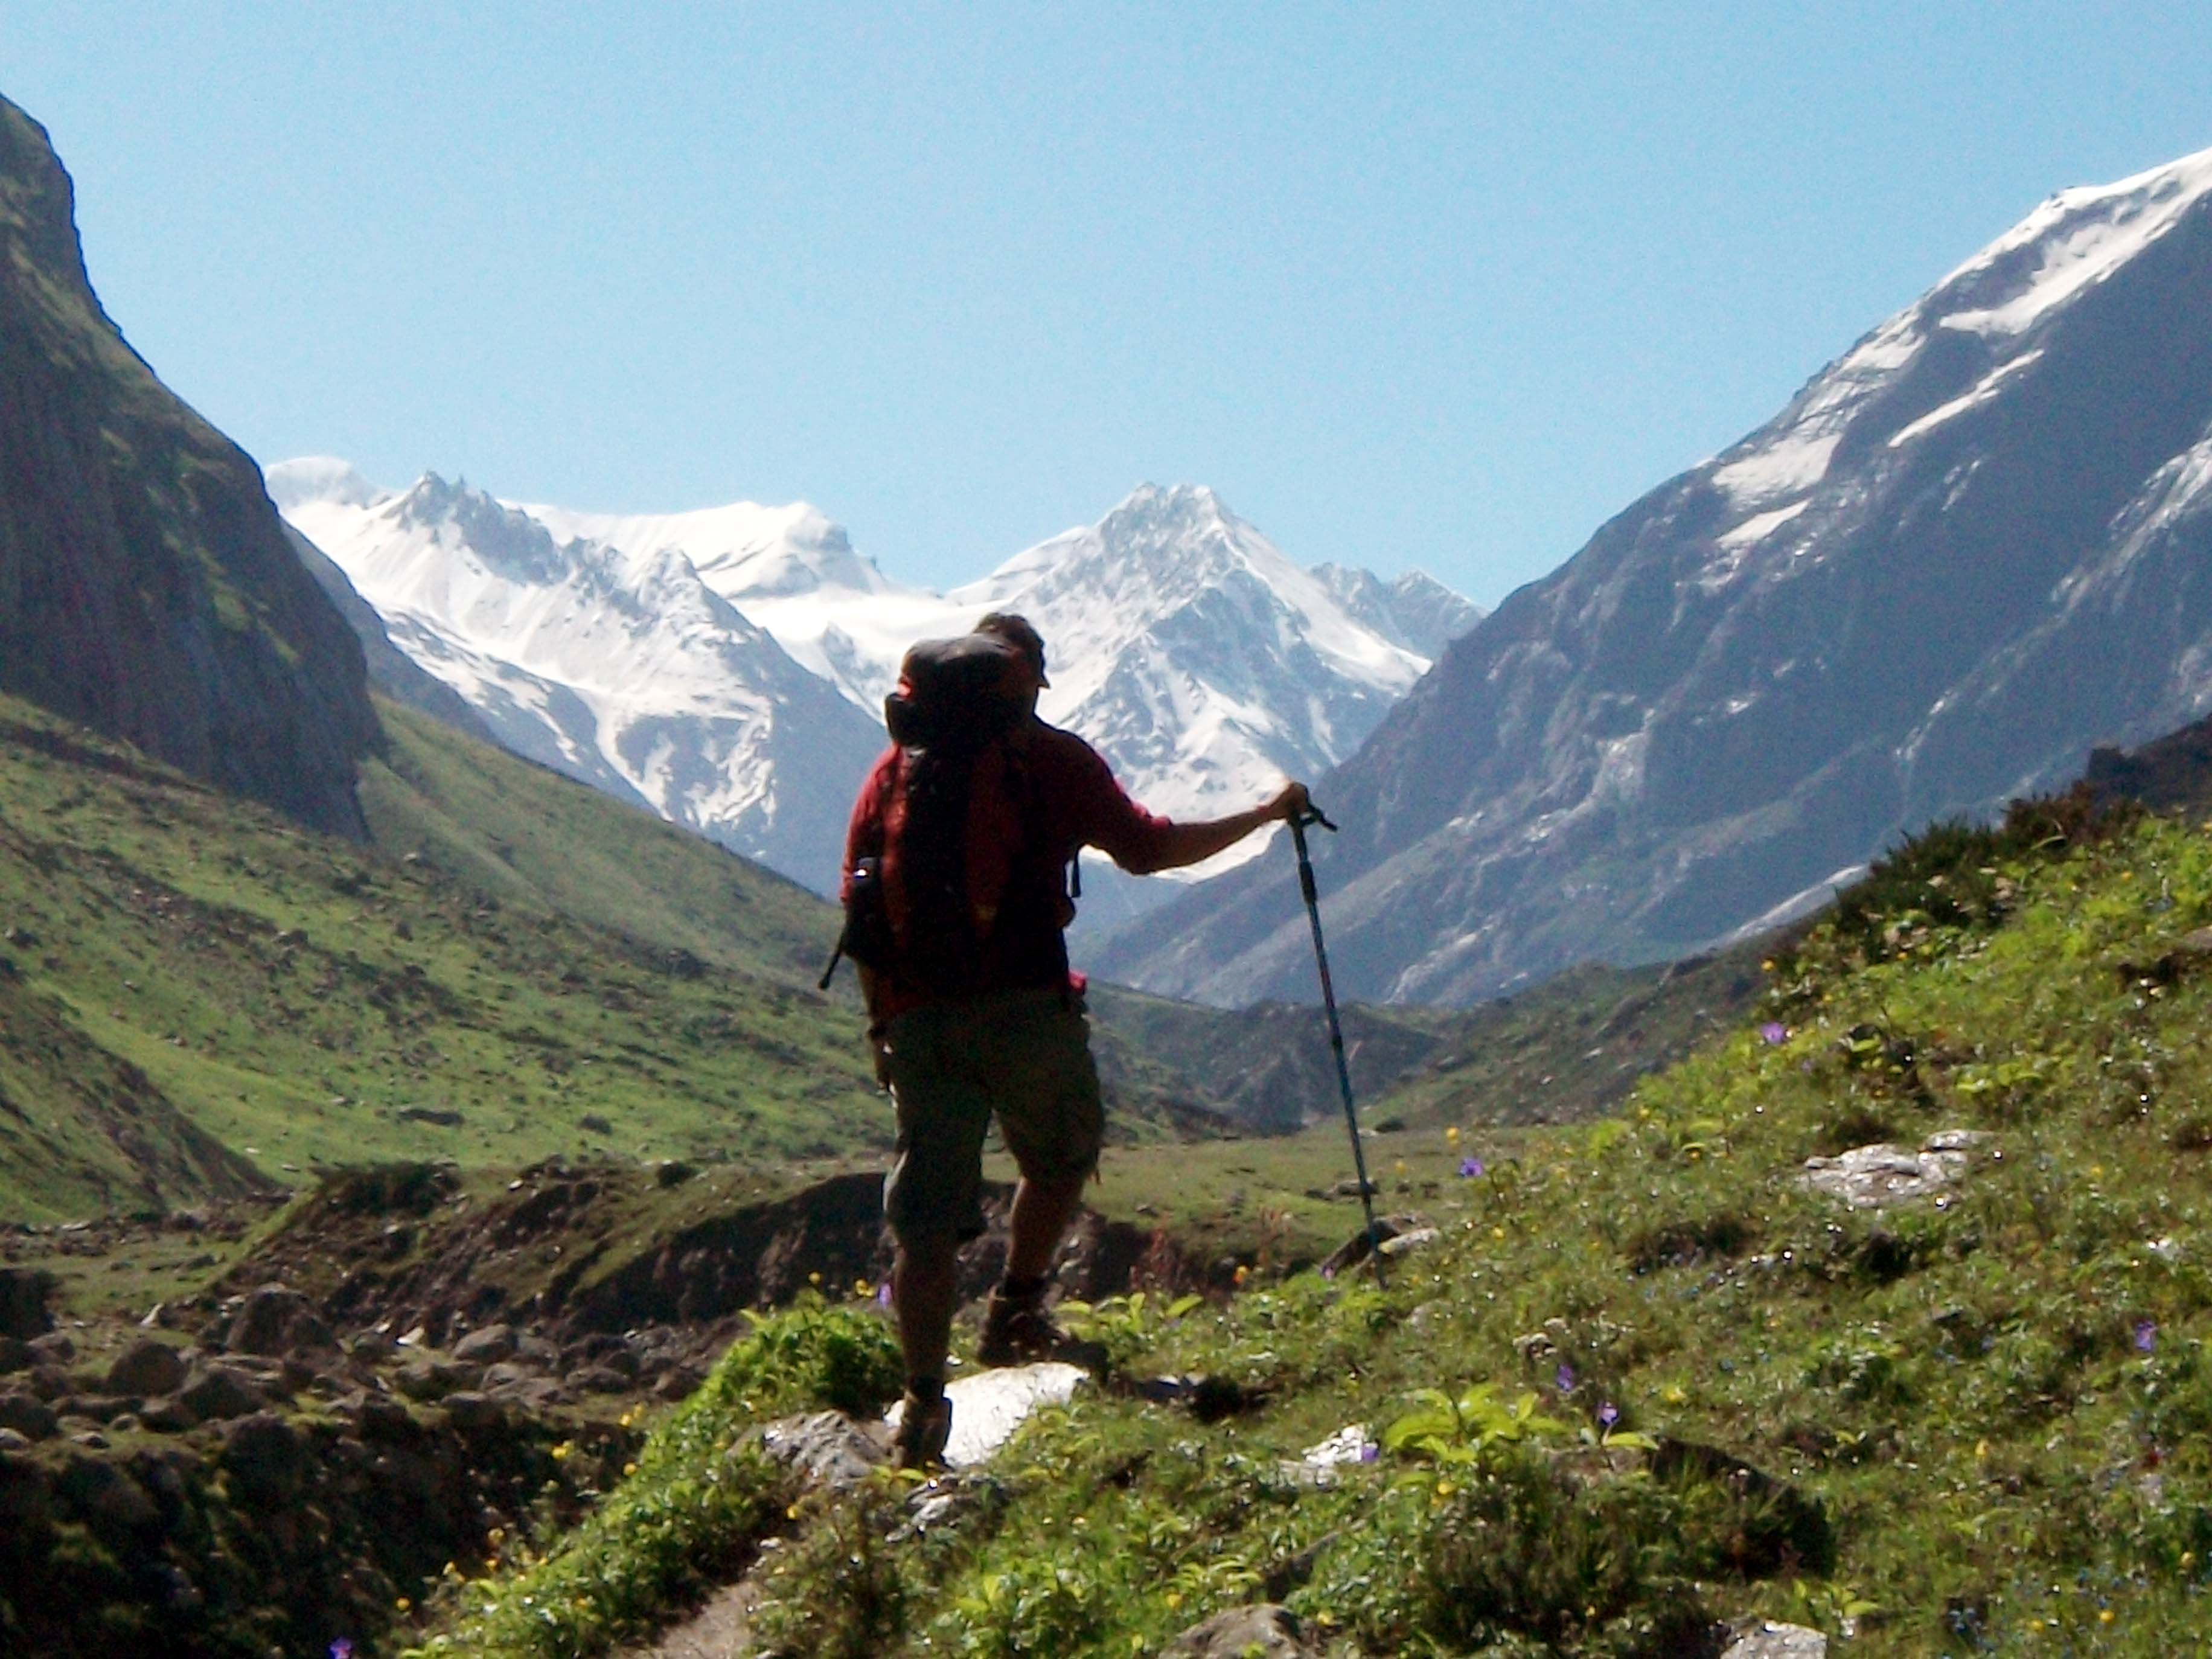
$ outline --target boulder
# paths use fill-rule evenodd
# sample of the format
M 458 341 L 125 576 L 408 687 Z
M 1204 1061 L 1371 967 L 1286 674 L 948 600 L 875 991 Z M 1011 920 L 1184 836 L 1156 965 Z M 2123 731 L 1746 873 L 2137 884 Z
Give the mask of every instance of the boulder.
M 29 1369 L 36 1361 L 37 1356 L 26 1340 L 14 1336 L 0 1335 L 0 1375 L 10 1374 Z
M 198 1413 L 180 1399 L 173 1396 L 165 1396 L 148 1401 L 137 1415 L 144 1427 L 157 1433 L 184 1434 L 199 1425 L 200 1419 Z
M 504 1324 L 495 1324 L 473 1332 L 456 1344 L 452 1351 L 453 1358 L 458 1361 L 490 1364 L 508 1359 L 516 1352 L 518 1345 L 513 1328 Z
M 133 1342 L 109 1365 L 105 1385 L 112 1394 L 143 1397 L 170 1395 L 183 1384 L 186 1373 L 185 1361 L 173 1346 L 149 1338 Z
M 204 1421 L 222 1421 L 241 1418 L 261 1408 L 267 1401 L 262 1390 L 249 1376 L 231 1365 L 211 1364 L 199 1370 L 176 1395 L 178 1399 Z
M 1227 1610 L 1186 1630 L 1162 1650 L 1161 1659 L 1321 1659 L 1322 1647 L 1295 1614 L 1279 1605 L 1261 1604 Z
M 1828 1641 L 1823 1632 L 1805 1627 L 1761 1620 L 1739 1631 L 1733 1641 L 1723 1651 L 1721 1659 L 1826 1659 Z
M 29 1338 L 29 1346 L 34 1356 L 34 1363 L 64 1366 L 76 1357 L 76 1349 L 73 1340 L 64 1332 L 51 1331 Z
M 51 1438 L 58 1430 L 58 1415 L 53 1408 L 34 1395 L 17 1390 L 0 1395 L 0 1427 L 12 1429 L 33 1441 Z
M 225 1346 L 233 1352 L 275 1358 L 302 1350 L 325 1350 L 336 1348 L 336 1337 L 305 1296 L 282 1285 L 264 1285 L 248 1295 L 230 1325 Z
M 225 1437 L 222 1462 L 245 1495 L 259 1503 L 281 1503 L 299 1496 L 314 1468 L 311 1450 L 299 1432 L 276 1413 L 263 1411 L 243 1417 L 234 1423 Z
M 837 1492 L 848 1491 L 860 1485 L 885 1458 L 886 1449 L 880 1439 L 845 1414 L 832 1411 L 785 1418 L 764 1425 L 758 1432 L 759 1445 L 769 1457 L 799 1474 L 810 1486 Z
M 58 1492 L 97 1532 L 110 1535 L 144 1531 L 159 1523 L 160 1510 L 142 1487 L 111 1460 L 74 1453 L 56 1481 Z
M 58 1281 L 55 1275 L 43 1269 L 0 1267 L 0 1334 L 26 1341 L 46 1334 L 53 1328 L 49 1303 Z
M 482 1393 L 471 1390 L 459 1390 L 447 1395 L 443 1403 L 449 1421 L 454 1428 L 467 1432 L 491 1430 L 502 1426 L 507 1420 L 507 1411 L 503 1403 Z

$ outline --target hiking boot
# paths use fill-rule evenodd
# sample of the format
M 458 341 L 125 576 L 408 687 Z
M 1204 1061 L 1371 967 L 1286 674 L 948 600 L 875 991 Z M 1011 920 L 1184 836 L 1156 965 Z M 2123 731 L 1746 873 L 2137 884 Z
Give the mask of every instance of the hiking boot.
M 1002 1282 L 988 1297 L 976 1357 L 985 1366 L 1001 1366 L 1054 1358 L 1097 1370 L 1103 1366 L 1106 1353 L 1103 1345 L 1077 1339 L 1058 1324 L 1045 1304 L 1049 1284 L 1025 1292 L 1010 1294 Z
M 931 1469 L 942 1468 L 951 1423 L 952 1402 L 943 1395 L 925 1403 L 909 1390 L 903 1397 L 900 1421 L 894 1437 L 892 1449 L 896 1467 L 904 1469 Z

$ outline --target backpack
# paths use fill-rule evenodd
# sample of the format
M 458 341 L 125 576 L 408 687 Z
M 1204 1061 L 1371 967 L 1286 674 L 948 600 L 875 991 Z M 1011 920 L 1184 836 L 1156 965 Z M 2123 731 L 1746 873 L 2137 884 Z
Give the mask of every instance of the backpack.
M 1066 902 L 1060 864 L 1048 842 L 1045 803 L 1012 736 L 1028 714 L 1018 648 L 993 635 L 919 643 L 903 659 L 898 688 L 885 701 L 885 723 L 899 755 L 884 775 L 878 812 L 882 843 L 849 873 L 842 952 L 910 990 L 934 999 L 1023 986 L 1065 987 L 1067 964 L 1061 932 Z

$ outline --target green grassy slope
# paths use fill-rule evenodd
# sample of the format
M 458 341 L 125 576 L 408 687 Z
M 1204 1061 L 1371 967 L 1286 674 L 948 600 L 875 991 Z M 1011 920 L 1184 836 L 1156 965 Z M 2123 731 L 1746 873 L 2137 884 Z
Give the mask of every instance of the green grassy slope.
M 1130 1375 L 1209 1373 L 1234 1382 L 1248 1409 L 1212 1423 L 1109 1389 L 1038 1422 L 993 1472 L 994 1497 L 901 1547 L 883 1545 L 900 1492 L 890 1486 L 805 1517 L 757 1623 L 775 1653 L 1113 1656 L 1148 1651 L 1213 1609 L 1277 1595 L 1357 1654 L 1658 1654 L 1685 1651 L 1706 1620 L 1759 1613 L 1822 1626 L 1868 1654 L 2196 1651 L 2212 1621 L 2212 836 L 2166 820 L 2095 828 L 2065 812 L 2005 834 L 1939 830 L 1902 854 L 1784 957 L 1761 1013 L 1639 1088 L 1624 1114 L 1592 1126 L 1409 1140 L 1409 1179 L 1438 1183 L 1441 1239 L 1396 1264 L 1386 1282 L 1303 1275 L 1222 1306 L 1118 1306 L 1091 1316 Z M 1853 1209 L 1805 1184 L 1807 1160 L 1879 1139 L 1914 1149 L 1941 1130 L 1979 1133 L 1953 1186 L 1890 1208 Z M 556 1607 L 531 1626 L 481 1630 L 451 1650 L 483 1654 L 589 1650 Z M 1309 1445 L 1359 1423 L 1378 1450 L 1323 1482 L 1286 1468 Z M 617 1582 L 636 1540 L 599 1534 L 564 1556 L 563 1582 Z M 500 1577 L 455 1598 L 503 1606 L 532 1584 Z
M 13 954 L 22 996 L 61 1041 L 142 1074 L 147 1089 L 275 1180 L 299 1178 L 319 1163 L 450 1156 L 472 1164 L 515 1164 L 556 1152 L 601 1151 L 641 1158 L 736 1154 L 782 1159 L 880 1147 L 888 1127 L 844 1013 L 797 981 L 819 901 L 569 785 L 532 799 L 549 774 L 501 775 L 479 744 L 475 777 L 432 729 L 396 715 L 392 761 L 368 786 L 379 823 L 411 830 L 429 854 L 413 863 L 319 836 L 13 702 L 0 706 L 0 923 L 40 941 Z M 10 1165 L 18 1216 L 68 1213 L 116 1183 L 82 1158 Z M 625 864 L 637 877 L 628 892 L 610 881 L 599 915 L 658 929 L 645 939 L 556 913 L 530 878 L 549 888 Z M 54 1080 L 85 1071 L 82 1052 L 20 1084 L 52 1114 L 80 1097 Z M 215 1182 L 173 1159 L 149 1164 L 169 1198 L 199 1196 Z M 520 871 L 499 897 L 486 860 Z M 717 931 L 732 913 L 764 918 L 749 932 Z M 514 866 L 483 849 L 511 832 Z M 702 947 L 688 956 L 662 942 L 671 933 Z M 534 848 L 520 825 L 552 823 Z M 459 794 L 472 784 L 495 792 L 482 802 Z M 403 787 L 410 766 L 428 782 Z

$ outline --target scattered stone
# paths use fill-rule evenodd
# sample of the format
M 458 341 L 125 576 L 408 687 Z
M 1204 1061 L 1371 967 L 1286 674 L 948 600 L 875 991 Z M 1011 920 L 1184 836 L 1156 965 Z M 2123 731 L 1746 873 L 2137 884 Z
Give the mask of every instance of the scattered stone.
M 233 1352 L 273 1358 L 305 1349 L 334 1350 L 337 1338 L 303 1294 L 274 1283 L 257 1289 L 246 1298 L 229 1329 L 225 1345 Z
M 226 1421 L 244 1417 L 260 1409 L 267 1403 L 263 1390 L 246 1374 L 234 1366 L 216 1364 L 204 1367 L 179 1390 L 176 1397 L 204 1422 Z
M 112 1461 L 74 1453 L 56 1481 L 58 1491 L 95 1529 L 110 1534 L 136 1532 L 153 1528 L 160 1520 L 160 1510 L 141 1486 Z
M 37 1356 L 26 1340 L 12 1336 L 0 1336 L 0 1375 L 7 1375 L 29 1369 L 35 1363 Z
M 951 1429 L 944 1461 L 956 1469 L 986 1462 L 1038 1407 L 1065 1404 L 1079 1387 L 1090 1380 L 1090 1373 L 1079 1367 L 1051 1360 L 1024 1365 L 997 1368 L 954 1381 L 945 1389 L 953 1405 Z M 902 1401 L 883 1420 L 895 1431 L 902 1415 Z
M 457 1109 L 410 1106 L 400 1109 L 396 1115 L 400 1121 L 426 1123 L 435 1127 L 455 1127 L 462 1126 L 465 1121 L 464 1114 Z
M 1988 1139 L 1978 1131 L 1948 1130 L 1930 1136 L 1923 1151 L 1909 1152 L 1887 1141 L 1854 1148 L 1835 1158 L 1815 1157 L 1806 1161 L 1801 1180 L 1808 1188 L 1835 1197 L 1854 1209 L 1874 1208 L 1936 1196 L 1955 1183 L 1968 1166 L 1970 1152 Z
M 516 1352 L 518 1344 L 512 1328 L 505 1324 L 494 1324 L 471 1333 L 456 1344 L 452 1352 L 456 1361 L 490 1364 L 507 1359 Z
M 187 1367 L 175 1347 L 151 1338 L 132 1343 L 111 1364 L 106 1376 L 106 1387 L 115 1394 L 143 1397 L 172 1394 L 184 1383 Z
M 405 1397 L 421 1402 L 434 1402 L 481 1380 L 481 1373 L 472 1369 L 465 1369 L 451 1361 L 426 1358 L 415 1360 L 398 1369 L 392 1376 L 392 1386 Z
M 1324 1468 L 1343 1464 L 1372 1462 L 1377 1455 L 1377 1446 L 1366 1423 L 1355 1423 L 1341 1429 L 1302 1454 L 1302 1462 L 1308 1467 Z
M 0 1453 L 21 1451 L 27 1449 L 33 1443 L 30 1438 L 17 1429 L 0 1426 Z
M 1828 1641 L 1821 1632 L 1797 1626 L 1762 1620 L 1740 1631 L 1733 1642 L 1724 1650 L 1721 1659 L 1826 1659 Z
M 1418 1228 L 1422 1224 L 1417 1216 L 1403 1215 L 1376 1218 L 1373 1240 L 1364 1227 L 1341 1244 L 1319 1264 L 1319 1270 L 1323 1278 L 1330 1278 L 1367 1260 L 1378 1241 L 1386 1249 L 1389 1242 L 1406 1231 Z
M 247 1496 L 264 1503 L 280 1503 L 296 1497 L 306 1486 L 313 1468 L 313 1454 L 300 1433 L 276 1413 L 264 1411 L 240 1418 L 226 1434 L 222 1462 Z
M 1226 1610 L 1183 1632 L 1162 1650 L 1162 1659 L 1320 1659 L 1322 1650 L 1297 1617 L 1280 1605 L 1262 1604 Z
M 27 1376 L 30 1389 L 39 1398 L 51 1401 L 67 1396 L 71 1391 L 69 1375 L 58 1364 L 41 1363 L 33 1365 Z
M 149 1400 L 137 1413 L 141 1423 L 153 1431 L 167 1434 L 181 1434 L 198 1426 L 200 1420 L 198 1413 L 180 1399 L 172 1396 Z
M 1379 1247 L 1382 1255 L 1393 1259 L 1437 1243 L 1441 1237 L 1439 1231 L 1432 1226 L 1422 1226 L 1398 1234 L 1382 1242 Z
M 678 1186 L 693 1178 L 698 1172 L 694 1166 L 682 1160 L 668 1160 L 659 1164 L 656 1174 L 657 1184 L 665 1188 Z
M 570 1376 L 569 1381 L 575 1388 L 589 1393 L 617 1394 L 629 1391 L 634 1381 L 634 1373 L 629 1373 L 605 1363 L 582 1366 Z
M 65 1364 L 76 1358 L 76 1352 L 75 1342 L 65 1332 L 49 1330 L 46 1334 L 33 1336 L 29 1342 L 30 1349 L 40 1361 L 58 1365 Z
M 504 1404 L 482 1393 L 471 1390 L 459 1390 L 446 1396 L 443 1405 L 452 1425 L 465 1433 L 500 1428 L 507 1419 Z
M 610 1120 L 599 1114 L 586 1114 L 578 1120 L 579 1127 L 586 1132 L 605 1137 L 613 1135 L 614 1127 Z
M 58 1431 L 58 1413 L 45 1401 L 28 1393 L 16 1392 L 0 1395 L 0 1426 L 13 1430 L 33 1442 L 52 1438 Z
M 770 1458 L 799 1473 L 810 1485 L 842 1493 L 860 1486 L 886 1457 L 886 1447 L 877 1436 L 840 1412 L 824 1412 L 782 1419 L 763 1425 L 757 1435 L 760 1445 Z

